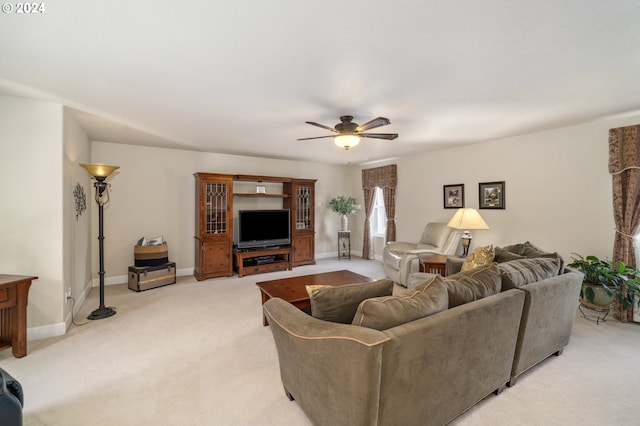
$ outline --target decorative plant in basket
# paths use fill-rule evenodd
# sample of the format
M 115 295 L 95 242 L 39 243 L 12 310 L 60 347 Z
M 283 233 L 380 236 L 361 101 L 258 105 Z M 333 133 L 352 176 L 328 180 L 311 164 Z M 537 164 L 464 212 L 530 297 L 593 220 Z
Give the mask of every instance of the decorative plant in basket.
M 611 304 L 616 297 L 621 305 L 623 310 L 627 310 L 634 305 L 634 295 L 640 296 L 640 272 L 635 268 L 626 265 L 622 262 L 614 262 L 607 260 L 602 260 L 593 255 L 584 257 L 576 254 L 572 262 L 568 266 L 576 269 L 584 273 L 584 277 L 583 284 L 580 295 L 582 302 L 587 302 L 591 304 L 605 307 Z
M 360 206 L 356 204 L 356 200 L 352 197 L 339 196 L 330 200 L 329 205 L 333 211 L 338 213 L 341 215 L 342 223 L 342 230 L 345 231 L 348 229 L 348 215 L 356 213 Z

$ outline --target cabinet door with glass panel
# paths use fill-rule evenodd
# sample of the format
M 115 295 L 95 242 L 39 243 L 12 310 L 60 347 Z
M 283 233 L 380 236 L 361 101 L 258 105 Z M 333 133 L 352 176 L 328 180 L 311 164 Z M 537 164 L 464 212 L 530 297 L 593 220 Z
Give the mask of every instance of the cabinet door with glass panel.
M 316 180 L 304 179 L 294 179 L 289 183 L 285 183 L 283 187 L 285 193 L 290 196 L 284 200 L 284 207 L 291 209 L 291 236 L 293 253 L 292 254 L 292 266 L 297 266 L 309 264 L 315 264 L 315 234 L 314 211 L 315 202 L 314 197 L 314 189 Z
M 232 262 L 232 195 L 233 177 L 229 175 L 206 173 L 195 173 L 196 182 L 195 255 L 194 276 L 199 280 L 222 276 L 229 276 L 233 275 Z

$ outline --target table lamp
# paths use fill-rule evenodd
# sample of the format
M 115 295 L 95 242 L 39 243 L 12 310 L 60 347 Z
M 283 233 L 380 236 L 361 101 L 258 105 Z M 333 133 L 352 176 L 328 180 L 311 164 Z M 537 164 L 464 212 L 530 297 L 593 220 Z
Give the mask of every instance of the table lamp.
M 459 208 L 456 212 L 447 225 L 452 228 L 457 229 L 464 230 L 462 237 L 463 252 L 463 256 L 467 256 L 472 237 L 472 236 L 469 230 L 486 230 L 490 229 L 477 210 L 473 208 Z

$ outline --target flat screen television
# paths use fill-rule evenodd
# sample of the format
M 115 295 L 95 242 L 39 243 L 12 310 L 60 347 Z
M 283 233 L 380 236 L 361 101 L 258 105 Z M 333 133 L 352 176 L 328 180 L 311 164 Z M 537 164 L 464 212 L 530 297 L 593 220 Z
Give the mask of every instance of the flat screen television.
M 237 244 L 239 249 L 256 248 L 265 248 L 290 244 L 290 210 L 286 209 L 274 209 L 272 210 L 242 210 L 238 211 L 238 239 Z

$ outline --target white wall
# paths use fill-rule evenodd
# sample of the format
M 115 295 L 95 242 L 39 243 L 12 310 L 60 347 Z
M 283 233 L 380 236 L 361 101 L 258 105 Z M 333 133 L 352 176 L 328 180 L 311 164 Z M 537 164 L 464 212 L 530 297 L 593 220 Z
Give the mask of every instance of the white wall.
M 443 185 L 465 183 L 465 206 L 478 208 L 478 182 L 505 181 L 505 210 L 478 210 L 492 230 L 474 231 L 473 247 L 490 244 L 499 246 L 528 240 L 544 249 L 556 251 L 569 260 L 572 253 L 592 254 L 604 257 L 612 257 L 614 230 L 612 203 L 611 178 L 608 172 L 608 128 L 640 123 L 640 114 L 637 114 L 521 136 L 403 158 L 398 160 L 397 223 L 397 241 L 417 241 L 425 224 L 430 221 L 447 222 L 456 210 L 443 208 Z
M 64 152 L 63 189 L 64 255 L 64 283 L 61 296 L 63 303 L 66 328 L 71 324 L 71 309 L 73 305 L 71 301 L 67 301 L 65 291 L 70 286 L 72 290 L 72 296 L 76 300 L 74 313 L 80 309 L 88 291 L 91 285 L 91 239 L 97 239 L 97 228 L 91 230 L 90 204 L 94 202 L 94 191 L 89 174 L 78 164 L 82 162 L 88 162 L 90 157 L 90 142 L 87 134 L 83 131 L 70 113 L 65 109 L 63 125 L 63 146 Z M 76 214 L 74 190 L 78 183 L 82 186 L 85 196 L 86 210 L 80 214 Z
M 0 133 L 2 141 L 0 192 L 3 207 L 0 212 L 0 273 L 38 276 L 30 288 L 27 324 L 30 338 L 39 333 L 47 334 L 46 328 L 63 323 L 63 302 L 61 296 L 63 292 L 63 187 L 62 170 L 63 166 L 62 135 L 63 109 L 61 105 L 0 96 Z
M 345 183 L 345 168 L 341 166 L 216 154 L 181 150 L 124 145 L 105 142 L 93 142 L 92 147 L 92 162 L 119 165 L 119 169 L 108 180 L 111 184 L 111 203 L 105 207 L 104 217 L 105 247 L 105 283 L 121 282 L 126 278 L 128 267 L 134 264 L 133 247 L 139 237 L 163 235 L 168 242 L 170 260 L 175 262 L 179 273 L 188 273 L 194 265 L 195 205 L 195 184 L 193 173 L 198 172 L 284 176 L 313 179 L 318 179 L 316 186 L 316 257 L 334 255 L 337 251 L 337 232 L 339 225 L 338 217 L 329 210 L 328 201 L 334 196 L 340 194 Z M 93 277 L 97 277 L 97 240 L 93 244 Z M 235 198 L 233 203 L 250 208 L 247 204 L 261 201 Z M 97 229 L 97 210 L 92 203 L 93 229 Z

